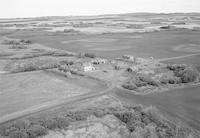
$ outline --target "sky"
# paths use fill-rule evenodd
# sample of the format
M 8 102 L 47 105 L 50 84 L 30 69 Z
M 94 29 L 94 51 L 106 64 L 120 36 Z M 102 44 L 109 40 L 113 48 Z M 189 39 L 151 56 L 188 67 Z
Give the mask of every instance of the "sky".
M 200 12 L 200 0 L 0 0 L 0 18 L 16 18 L 29 17 L 52 16 L 63 16 L 88 15 L 111 14 L 127 13 L 144 12 L 164 13 L 183 12 Z

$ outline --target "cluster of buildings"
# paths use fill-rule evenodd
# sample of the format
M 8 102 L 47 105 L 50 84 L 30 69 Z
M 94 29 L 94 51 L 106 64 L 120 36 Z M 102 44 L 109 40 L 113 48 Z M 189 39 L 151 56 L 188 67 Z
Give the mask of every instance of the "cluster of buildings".
M 155 63 L 153 58 L 152 57 L 148 59 L 135 57 L 131 55 L 125 55 L 119 60 L 112 60 L 108 63 L 110 63 L 116 67 L 120 69 L 122 68 L 126 69 L 126 68 L 131 72 L 137 72 L 144 71 L 145 68 L 150 65 Z M 73 64 L 74 65 L 68 64 L 64 64 L 62 67 L 63 70 L 70 70 L 84 72 L 91 72 L 97 70 L 97 67 L 98 69 L 99 65 L 103 65 L 107 63 L 108 61 L 107 59 L 101 58 L 93 58 L 92 60 L 90 59 L 82 59 L 79 61 Z M 149 71 L 143 73 L 147 74 L 149 73 Z M 151 73 L 153 73 L 152 71 Z
M 93 60 L 89 62 L 83 63 L 83 70 L 84 72 L 93 71 L 97 69 L 93 66 L 95 65 L 99 65 L 104 64 L 108 61 L 105 59 L 100 58 L 97 58 L 93 59 Z
M 80 61 L 73 64 L 74 65 L 69 64 L 65 64 L 61 65 L 61 68 L 64 70 L 69 70 L 80 71 L 87 72 L 96 70 L 95 65 L 99 65 L 104 64 L 108 61 L 106 59 L 98 58 L 94 58 L 93 60 L 85 61 Z

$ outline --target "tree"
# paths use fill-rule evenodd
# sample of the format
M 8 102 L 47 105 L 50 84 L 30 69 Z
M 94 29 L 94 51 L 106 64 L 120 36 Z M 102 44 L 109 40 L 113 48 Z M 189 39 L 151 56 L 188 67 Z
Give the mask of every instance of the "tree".
M 191 68 L 188 68 L 184 70 L 181 75 L 181 79 L 183 83 L 193 82 L 196 81 L 199 76 L 199 72 L 195 69 Z

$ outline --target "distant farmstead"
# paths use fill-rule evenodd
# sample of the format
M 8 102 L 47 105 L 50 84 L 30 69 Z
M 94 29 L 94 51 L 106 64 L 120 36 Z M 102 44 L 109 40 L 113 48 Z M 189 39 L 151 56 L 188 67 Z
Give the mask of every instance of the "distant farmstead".
M 93 64 L 97 64 L 95 65 L 101 64 L 105 64 L 107 60 L 105 59 L 99 58 L 97 58 L 93 60 L 92 63 Z

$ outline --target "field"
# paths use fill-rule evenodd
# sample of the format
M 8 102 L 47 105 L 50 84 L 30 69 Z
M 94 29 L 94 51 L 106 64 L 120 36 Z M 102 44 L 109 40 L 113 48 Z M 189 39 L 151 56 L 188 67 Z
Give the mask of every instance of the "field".
M 95 93 L 96 92 L 101 90 L 104 86 L 99 85 L 98 81 L 85 79 L 72 79 L 56 75 L 51 73 L 40 71 L 36 72 L 28 73 L 8 74 L 10 75 L 1 75 L 0 88 L 1 90 L 0 95 L 0 111 L 1 117 L 5 116 L 25 110 L 29 108 L 39 108 L 37 109 L 43 108 L 43 105 L 47 106 L 59 101 L 65 100 L 65 99 L 80 95 L 91 92 Z M 91 91 L 91 90 L 95 88 L 95 90 Z
M 99 56 L 109 58 L 115 58 L 121 56 L 123 52 L 123 54 L 130 54 L 135 56 L 148 57 L 162 58 L 179 56 L 193 53 L 197 53 L 195 51 L 189 52 L 191 51 L 180 51 L 174 50 L 174 46 L 175 47 L 182 45 L 187 45 L 194 44 L 199 45 L 200 43 L 199 37 L 200 33 L 199 31 L 181 31 L 167 31 L 163 32 L 141 33 L 125 33 L 103 34 L 90 34 L 86 35 L 82 34 L 68 35 L 53 35 L 42 32 L 38 32 L 35 34 L 31 34 L 33 33 L 27 31 L 25 32 L 17 32 L 13 34 L 9 35 L 10 37 L 19 38 L 29 39 L 37 43 L 43 44 L 49 47 L 54 48 L 76 52 L 89 52 L 97 54 Z
M 156 93 L 143 96 L 138 95 L 134 95 L 136 94 L 125 91 L 121 92 L 121 90 L 116 90 L 116 96 L 123 101 L 132 104 L 142 104 L 146 106 L 150 105 L 155 106 L 166 116 L 170 117 L 173 120 L 177 121 L 177 122 L 185 124 L 194 129 L 198 130 L 200 129 L 199 114 L 200 109 L 198 105 L 200 104 L 199 100 L 200 96 L 199 90 L 199 86 L 197 87 L 193 87 L 178 89 L 170 90 L 166 92 L 160 93 Z
M 177 59 L 175 59 L 163 61 L 163 63 L 167 63 L 178 64 L 191 64 L 197 66 L 199 69 L 200 65 L 200 61 L 199 58 L 200 60 L 200 55 L 196 55 L 188 57 Z
M 43 138 L 52 137 L 62 137 L 65 135 L 69 137 L 94 136 L 104 137 L 109 134 L 112 137 L 133 137 L 137 135 L 142 136 L 149 134 L 152 138 L 163 137 L 170 137 L 185 138 L 193 135 L 200 131 L 199 113 L 200 111 L 200 95 L 199 90 L 200 72 L 189 65 L 194 65 L 200 70 L 200 38 L 199 40 L 200 32 L 198 29 L 200 26 L 199 14 L 145 14 L 133 14 L 84 17 L 54 17 L 44 18 L 0 20 L 0 135 L 7 136 L 13 135 L 14 138 L 16 134 L 26 135 L 25 138 L 35 138 L 31 132 L 35 130 L 39 136 L 50 133 Z M 187 65 L 171 65 L 173 64 L 189 64 Z M 145 90 L 150 93 L 142 93 Z M 22 124 L 17 122 L 22 120 Z M 156 110 L 158 109 L 162 115 Z

